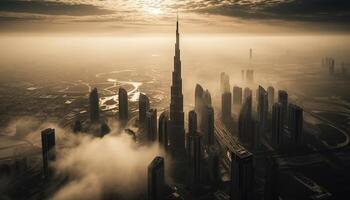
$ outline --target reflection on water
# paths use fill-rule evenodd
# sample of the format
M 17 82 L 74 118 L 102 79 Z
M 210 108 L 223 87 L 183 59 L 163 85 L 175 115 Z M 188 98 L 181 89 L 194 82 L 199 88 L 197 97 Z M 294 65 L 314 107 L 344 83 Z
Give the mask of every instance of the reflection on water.
M 113 78 L 108 77 L 106 82 L 110 82 L 114 84 L 113 85 L 103 89 L 108 92 L 112 95 L 103 97 L 100 98 L 100 104 L 101 108 L 103 111 L 117 108 L 119 102 L 118 101 L 118 93 L 113 91 L 112 88 L 115 88 L 118 84 L 119 86 L 128 85 L 132 85 L 132 90 L 128 91 L 128 95 L 129 101 L 134 102 L 138 101 L 140 93 L 139 88 L 143 83 L 142 82 L 128 81 L 119 81 Z M 96 75 L 96 77 L 106 76 L 122 72 L 131 72 L 134 70 L 122 70 L 118 71 L 113 71 L 109 73 L 101 73 Z

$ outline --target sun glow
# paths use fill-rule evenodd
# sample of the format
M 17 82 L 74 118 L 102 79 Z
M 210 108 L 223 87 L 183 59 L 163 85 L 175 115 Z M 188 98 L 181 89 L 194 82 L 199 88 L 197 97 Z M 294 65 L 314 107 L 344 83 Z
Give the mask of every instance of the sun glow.
M 155 15 L 159 15 L 163 13 L 163 12 L 160 8 L 156 8 L 152 7 L 154 8 L 147 8 L 145 9 L 147 13 L 148 12 L 150 14 Z

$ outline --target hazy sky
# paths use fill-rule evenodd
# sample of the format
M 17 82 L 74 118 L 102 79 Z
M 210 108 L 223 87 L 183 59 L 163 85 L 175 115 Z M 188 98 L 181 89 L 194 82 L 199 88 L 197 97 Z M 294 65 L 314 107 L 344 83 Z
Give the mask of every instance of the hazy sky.
M 172 32 L 177 10 L 179 12 L 183 29 L 188 33 L 242 33 L 246 34 L 279 33 L 327 33 L 331 32 L 347 34 L 350 30 L 350 0 L 345 0 L 0 0 L 0 32 L 13 33 L 66 33 L 105 34 L 166 34 Z

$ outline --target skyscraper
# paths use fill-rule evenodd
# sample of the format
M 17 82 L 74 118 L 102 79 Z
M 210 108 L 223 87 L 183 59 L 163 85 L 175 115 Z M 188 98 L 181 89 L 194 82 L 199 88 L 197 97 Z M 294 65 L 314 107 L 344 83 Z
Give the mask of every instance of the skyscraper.
M 264 195 L 264 200 L 279 200 L 278 189 L 278 167 L 276 162 L 274 158 L 272 157 L 268 157 L 267 160 L 266 174 L 265 178 Z
M 230 92 L 226 92 L 222 94 L 221 111 L 221 117 L 223 121 L 227 121 L 226 122 L 231 120 L 232 119 L 231 110 L 232 109 L 231 107 L 232 101 L 231 94 Z
M 128 119 L 128 96 L 127 91 L 123 88 L 120 87 L 119 90 L 118 94 L 119 104 L 119 120 L 123 121 L 127 121 Z
M 146 112 L 149 110 L 150 106 L 149 100 L 148 98 L 145 94 L 141 93 L 140 92 L 139 101 L 139 121 L 140 125 L 144 124 L 146 120 Z
M 287 121 L 287 117 L 288 103 L 288 94 L 287 92 L 283 90 L 279 90 L 278 93 L 278 102 L 281 103 L 282 109 L 282 120 L 285 125 Z
M 219 166 L 220 160 L 220 151 L 218 147 L 214 145 L 210 145 L 208 149 L 208 159 L 209 177 L 210 181 L 215 185 L 219 183 L 221 179 L 220 176 L 220 170 Z
M 157 110 L 155 109 L 150 109 L 146 114 L 146 128 L 147 138 L 149 142 L 153 142 L 157 140 Z
M 98 122 L 99 120 L 99 98 L 97 90 L 97 88 L 95 88 L 90 92 L 89 99 L 89 104 L 90 118 L 91 122 Z
M 238 121 L 238 137 L 241 142 L 249 142 L 251 143 L 253 138 L 252 137 L 252 97 L 250 96 L 248 96 L 245 100 L 240 111 Z
M 189 174 L 188 179 L 189 177 L 189 183 L 191 186 L 195 186 L 200 183 L 201 175 L 201 167 L 202 145 L 202 141 L 200 133 L 197 130 L 197 117 L 196 112 L 193 110 L 189 112 L 189 118 L 188 125 L 189 131 L 187 135 L 188 135 L 186 148 L 187 148 L 187 158 Z
M 231 194 L 231 200 L 252 200 L 253 198 L 254 177 L 253 160 L 253 155 L 249 152 L 244 149 L 240 149 L 234 152 L 231 152 L 231 186 L 230 190 Z
M 206 90 L 203 95 L 203 100 L 205 105 L 211 106 L 212 104 L 211 95 L 209 91 L 207 90 Z
M 250 88 L 246 87 L 244 90 L 244 96 L 243 103 L 244 101 L 247 97 L 252 96 L 252 90 Z
M 52 173 L 52 169 L 50 169 L 49 164 L 50 161 L 54 161 L 55 159 L 55 129 L 48 128 L 48 129 L 43 130 L 41 133 L 42 145 L 43 163 L 43 174 L 45 178 L 49 178 Z
M 283 136 L 283 105 L 280 103 L 276 103 L 273 105 L 272 114 L 272 143 L 275 148 L 279 148 L 282 142 Z
M 251 124 L 252 131 L 251 131 L 253 136 L 252 137 L 253 139 L 252 140 L 251 147 L 255 150 L 259 149 L 261 145 L 261 135 L 262 131 L 259 123 L 257 120 L 253 119 L 252 122 L 252 126 Z
M 204 103 L 203 100 L 204 95 L 204 91 L 201 85 L 200 84 L 196 84 L 195 91 L 195 111 L 198 113 L 200 113 Z
M 289 109 L 288 113 L 289 113 L 288 118 L 289 124 L 288 126 L 291 133 L 291 137 L 292 143 L 297 144 L 301 144 L 302 142 L 303 134 L 302 136 L 303 128 L 303 110 L 302 108 L 298 106 L 293 104 L 289 104 Z
M 220 75 L 220 87 L 221 93 L 231 92 L 230 91 L 230 79 L 229 75 L 224 72 L 223 71 Z
M 158 129 L 158 140 L 161 147 L 166 151 L 168 150 L 168 142 L 169 124 L 169 113 L 167 111 L 163 111 L 165 112 L 162 112 L 159 118 Z
M 176 28 L 176 40 L 175 47 L 174 66 L 174 70 L 172 73 L 171 99 L 170 108 L 170 123 L 171 131 L 170 136 L 171 146 L 171 150 L 174 156 L 178 157 L 182 157 L 185 151 L 185 136 L 184 123 L 183 100 L 182 88 L 181 67 L 180 49 L 179 32 L 179 24 L 177 19 Z
M 165 198 L 165 194 L 164 189 L 165 189 L 164 162 L 164 158 L 158 156 L 154 158 L 154 160 L 149 164 L 148 169 L 148 200 L 164 200 Z
M 233 104 L 242 104 L 242 88 L 237 86 L 234 86 L 233 89 Z
M 272 108 L 272 107 L 275 101 L 274 99 L 275 97 L 274 92 L 275 94 L 274 89 L 272 86 L 270 86 L 267 88 L 268 98 L 269 109 L 271 112 Z
M 263 87 L 259 85 L 258 92 L 257 91 L 258 97 L 258 103 L 257 107 L 259 124 L 262 131 L 266 130 L 267 126 L 268 114 L 268 95 L 266 91 Z
M 214 109 L 210 106 L 205 106 L 203 113 L 202 122 L 203 129 L 201 130 L 205 137 L 205 145 L 208 147 L 214 144 Z

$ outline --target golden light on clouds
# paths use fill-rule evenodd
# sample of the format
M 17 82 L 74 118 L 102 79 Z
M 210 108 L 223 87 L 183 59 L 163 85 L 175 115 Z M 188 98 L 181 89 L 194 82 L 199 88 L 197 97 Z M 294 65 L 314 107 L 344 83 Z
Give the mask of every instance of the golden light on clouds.
M 151 8 L 145 8 L 145 11 L 148 13 L 152 15 L 159 15 L 163 14 L 163 10 L 162 12 L 161 8 L 153 8 L 149 7 Z

